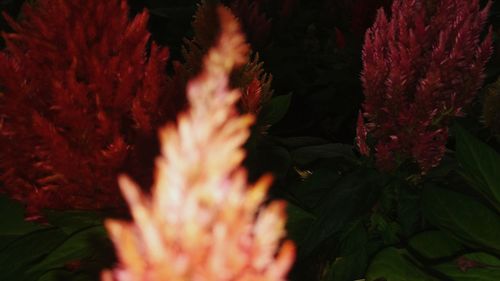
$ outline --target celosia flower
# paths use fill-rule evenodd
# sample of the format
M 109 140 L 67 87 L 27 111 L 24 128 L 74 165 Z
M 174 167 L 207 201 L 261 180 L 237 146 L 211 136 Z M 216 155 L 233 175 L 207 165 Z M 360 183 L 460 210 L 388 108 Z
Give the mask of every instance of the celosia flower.
M 271 177 L 265 176 L 252 186 L 247 186 L 245 169 L 240 167 L 245 153 L 241 147 L 249 135 L 249 126 L 254 118 L 250 115 L 238 116 L 235 104 L 240 95 L 240 91 L 228 89 L 228 75 L 234 67 L 245 63 L 247 47 L 235 19 L 227 9 L 218 6 L 221 31 L 216 47 L 210 50 L 205 58 L 202 72 L 188 83 L 187 90 L 190 109 L 179 116 L 177 125 L 170 124 L 160 131 L 161 148 L 162 154 L 156 161 L 156 174 L 151 197 L 142 194 L 139 187 L 125 177 L 120 177 L 120 187 L 130 207 L 133 221 L 129 222 L 110 220 L 106 221 L 106 226 L 117 251 L 119 263 L 115 269 L 103 273 L 103 280 L 129 281 L 192 280 L 284 280 L 294 258 L 293 245 L 289 241 L 279 247 L 284 231 L 284 202 L 274 202 L 261 208 Z
M 185 85 L 188 79 L 199 73 L 203 56 L 208 51 L 216 37 L 218 26 L 217 16 L 214 14 L 214 10 L 215 3 L 210 1 L 202 1 L 195 14 L 193 24 L 194 36 L 191 40 L 187 40 L 183 50 L 184 58 L 186 62 L 182 65 L 178 65 L 176 74 L 181 77 Z M 244 113 L 251 113 L 258 114 L 263 106 L 271 97 L 273 93 L 271 88 L 272 76 L 264 72 L 263 63 L 259 61 L 259 57 L 256 53 L 252 59 L 237 68 L 231 73 L 230 86 L 234 88 L 239 88 L 243 94 L 239 108 Z
M 395 0 L 392 6 L 392 18 L 388 20 L 383 10 L 379 11 L 377 18 L 372 28 L 367 31 L 363 52 L 363 65 L 362 80 L 365 97 L 363 105 L 363 115 L 368 121 L 366 128 L 375 141 L 375 152 L 379 168 L 386 170 L 392 170 L 405 160 L 410 159 L 417 163 L 424 173 L 439 163 L 445 151 L 445 146 L 448 134 L 447 126 L 451 118 L 463 114 L 463 108 L 472 101 L 483 82 L 485 65 L 492 52 L 492 42 L 491 31 L 481 43 L 480 36 L 487 19 L 491 3 L 481 10 L 478 0 L 469 0 L 409 1 Z M 366 126 L 360 121 L 358 127 Z M 359 147 L 364 150 L 362 143 Z
M 152 43 L 148 53 L 147 47 L 150 35 L 147 30 L 148 14 L 144 11 L 130 21 L 126 0 L 39 0 L 35 5 L 24 5 L 20 22 L 7 18 L 15 33 L 4 35 L 7 47 L 0 55 L 0 84 L 3 94 L 0 98 L 0 117 L 3 123 L 0 134 L 0 144 L 3 148 L 0 157 L 0 178 L 4 183 L 4 191 L 16 198 L 27 203 L 29 214 L 36 214 L 41 208 L 74 209 L 112 209 L 123 205 L 115 179 L 119 172 L 143 160 L 135 158 L 149 153 L 138 154 L 136 143 L 151 143 L 157 128 L 167 120 L 173 119 L 178 111 L 168 90 L 169 84 L 164 70 L 169 51 Z M 134 168 L 138 175 L 149 173 L 153 166 L 153 150 L 150 170 L 146 164 L 140 165 L 145 172 Z
M 237 0 L 233 0 L 231 3 L 231 8 L 235 15 L 240 19 L 242 27 L 251 45 L 259 49 L 265 46 L 267 42 L 270 35 L 272 25 L 270 20 L 263 11 L 262 1 Z

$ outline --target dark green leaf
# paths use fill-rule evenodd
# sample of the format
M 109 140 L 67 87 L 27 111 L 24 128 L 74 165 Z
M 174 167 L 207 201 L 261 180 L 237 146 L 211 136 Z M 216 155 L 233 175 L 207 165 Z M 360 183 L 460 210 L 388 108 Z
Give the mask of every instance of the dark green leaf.
M 303 166 L 307 165 L 319 159 L 332 158 L 340 157 L 355 162 L 356 158 L 353 152 L 353 146 L 339 143 L 331 143 L 329 144 L 319 145 L 315 146 L 303 147 L 295 150 L 291 153 L 293 161 L 297 164 Z
M 28 276 L 26 272 L 32 265 L 48 254 L 61 244 L 66 238 L 64 232 L 58 229 L 52 228 L 43 230 L 35 231 L 23 236 L 10 244 L 1 251 L 0 252 L 0 280 L 14 280 L 18 281 L 28 280 L 34 280 Z
M 448 257 L 451 257 L 459 252 L 463 247 L 458 241 L 443 231 L 436 230 L 434 231 L 429 231 L 421 233 L 413 237 L 409 242 L 410 247 L 419 254 L 423 257 L 427 259 L 440 259 Z
M 78 230 L 84 229 L 84 228 L 92 226 L 102 225 L 103 219 L 103 215 L 98 213 L 87 211 L 46 211 L 45 215 L 50 224 L 58 227 L 66 233 L 71 234 Z
M 496 207 L 497 211 L 500 211 L 500 155 L 493 149 L 470 134 L 461 127 L 456 124 L 454 128 L 455 135 L 457 139 L 457 158 L 463 168 L 464 175 L 470 182 L 473 187 L 482 194 Z
M 472 264 L 471 268 L 466 268 L 460 269 L 460 268 L 456 261 L 447 263 L 441 264 L 435 267 L 435 269 L 451 278 L 452 280 L 459 281 L 496 281 L 500 280 L 500 260 L 493 256 L 489 255 L 485 253 L 472 253 L 463 256 L 462 258 L 467 260 L 467 264 L 468 263 Z
M 403 186 L 400 190 L 398 203 L 397 208 L 398 219 L 397 221 L 401 227 L 402 233 L 407 237 L 411 236 L 416 230 L 419 222 L 421 218 L 421 196 L 415 188 L 411 186 Z
M 434 225 L 446 231 L 470 245 L 481 246 L 496 252 L 500 254 L 500 217 L 494 212 L 482 204 L 469 197 L 456 192 L 433 186 L 429 186 L 424 189 L 423 198 L 423 204 L 424 216 Z
M 287 112 L 291 102 L 291 98 L 292 94 L 285 95 L 275 96 L 272 100 L 263 107 L 259 116 L 259 123 L 269 125 L 267 124 L 274 125 L 283 118 Z
M 93 239 L 106 239 L 106 232 L 102 226 L 95 226 L 75 232 L 67 240 L 52 251 L 37 264 L 29 269 L 28 273 L 32 275 L 40 274 L 56 268 L 62 267 L 68 262 L 87 258 L 98 252 L 98 249 L 92 246 Z
M 336 185 L 331 187 L 331 191 L 325 195 L 317 210 L 318 218 L 310 228 L 304 240 L 299 245 L 299 258 L 304 258 L 308 256 L 322 243 L 327 239 L 339 233 L 345 225 L 371 208 L 378 193 L 379 187 L 384 179 L 380 174 L 374 170 L 358 170 L 344 176 Z
M 328 270 L 327 278 L 324 280 L 339 281 L 349 281 L 356 280 L 364 276 L 368 263 L 368 255 L 367 251 L 368 235 L 366 230 L 361 221 L 357 221 L 349 225 L 346 231 L 343 232 L 340 239 L 340 252 L 339 257 L 336 258 Z
M 24 210 L 21 204 L 6 197 L 0 195 L 0 236 L 5 236 L 22 235 L 42 228 L 41 226 L 34 223 L 25 221 Z M 0 243 L 0 249 L 2 244 Z
M 302 240 L 307 231 L 309 227 L 315 219 L 314 215 L 295 205 L 291 203 L 287 203 L 287 220 L 286 225 L 287 233 L 288 237 L 295 241 L 299 241 Z
M 279 138 L 273 138 L 275 142 L 284 146 L 289 149 L 294 149 L 306 146 L 313 146 L 326 144 L 329 142 L 328 141 L 322 138 L 313 137 L 309 137 L 305 136 L 306 137 L 301 137 Z
M 407 251 L 397 249 L 392 247 L 382 250 L 373 260 L 368 269 L 366 279 L 368 281 L 376 281 L 380 280 L 393 281 L 438 281 L 421 270 L 413 263 L 411 258 Z
M 61 269 L 56 269 L 58 270 L 52 270 L 44 274 L 44 275 L 37 279 L 37 281 L 93 281 L 97 280 L 95 276 L 88 275 L 88 274 L 69 271 Z
M 297 171 L 305 175 L 306 178 L 296 181 L 289 185 L 288 189 L 300 203 L 300 205 L 312 210 L 316 208 L 321 201 L 331 190 L 334 185 L 342 176 L 335 170 L 336 166 L 326 164 L 314 170 L 301 170 L 296 168 Z

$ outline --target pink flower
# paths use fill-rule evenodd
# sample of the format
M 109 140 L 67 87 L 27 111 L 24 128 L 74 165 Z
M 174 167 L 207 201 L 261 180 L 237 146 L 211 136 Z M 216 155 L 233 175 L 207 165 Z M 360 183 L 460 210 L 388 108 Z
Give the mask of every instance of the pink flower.
M 463 115 L 463 109 L 472 101 L 483 82 L 485 65 L 492 52 L 492 38 L 491 31 L 482 42 L 480 36 L 486 22 L 491 3 L 481 10 L 478 0 L 444 0 L 430 1 L 416 0 L 412 1 L 394 0 L 392 7 L 392 15 L 389 20 L 381 8 L 373 26 L 367 31 L 363 51 L 363 62 L 362 81 L 365 97 L 363 105 L 363 115 L 370 125 L 368 132 L 376 141 L 376 156 L 380 169 L 393 169 L 407 159 L 416 162 L 424 173 L 439 163 L 444 153 L 447 136 L 447 126 L 451 117 Z

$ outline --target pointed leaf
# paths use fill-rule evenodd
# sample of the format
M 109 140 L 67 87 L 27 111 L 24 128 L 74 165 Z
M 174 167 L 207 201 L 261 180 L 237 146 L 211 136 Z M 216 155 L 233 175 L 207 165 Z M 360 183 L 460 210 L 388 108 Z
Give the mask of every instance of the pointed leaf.
M 411 257 L 407 251 L 397 249 L 392 247 L 382 250 L 374 259 L 368 269 L 366 279 L 368 281 L 377 281 L 381 280 L 390 281 L 436 281 L 438 280 L 430 276 L 417 267 L 412 261 Z
M 497 211 L 500 211 L 500 156 L 495 150 L 479 140 L 458 125 L 455 125 L 454 130 L 457 141 L 457 150 L 456 154 L 465 176 L 474 188 L 482 194 L 496 207 Z
M 500 259 L 485 253 L 472 253 L 463 256 L 471 266 L 470 268 L 460 268 L 457 261 L 441 264 L 435 267 L 436 270 L 446 275 L 451 279 L 457 281 L 496 281 L 500 280 Z
M 287 112 L 289 107 L 291 103 L 292 94 L 283 95 L 277 96 L 271 99 L 268 103 L 264 105 L 259 116 L 259 123 L 263 124 L 267 124 L 274 125 L 284 117 Z
M 463 249 L 462 244 L 451 236 L 446 233 L 442 231 L 436 230 L 421 233 L 413 237 L 409 242 L 410 247 L 419 254 L 423 257 L 427 259 L 440 259 L 454 256 L 456 254 Z
M 484 205 L 469 197 L 456 192 L 433 186 L 429 186 L 424 189 L 423 198 L 423 204 L 424 216 L 433 224 L 441 229 L 446 231 L 469 245 L 484 247 L 497 253 L 500 253 L 500 217 L 493 211 Z

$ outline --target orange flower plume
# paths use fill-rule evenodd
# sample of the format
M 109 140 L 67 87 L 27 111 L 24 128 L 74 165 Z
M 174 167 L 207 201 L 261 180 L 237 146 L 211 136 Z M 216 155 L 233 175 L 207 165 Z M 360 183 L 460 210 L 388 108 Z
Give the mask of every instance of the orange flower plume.
M 202 72 L 187 84 L 187 93 L 190 109 L 179 115 L 177 125 L 170 124 L 160 131 L 160 138 L 162 155 L 157 159 L 155 180 L 151 197 L 143 195 L 140 188 L 125 176 L 119 178 L 120 187 L 130 207 L 133 222 L 107 220 L 106 225 L 117 251 L 119 262 L 117 267 L 102 274 L 103 281 L 159 280 L 284 280 L 294 259 L 294 245 L 288 240 L 280 247 L 284 235 L 285 215 L 285 202 L 273 202 L 265 207 L 261 207 L 271 180 L 270 176 L 263 176 L 254 186 L 248 186 L 245 169 L 240 167 L 245 154 L 242 146 L 250 134 L 249 127 L 254 119 L 252 115 L 239 115 L 235 104 L 241 95 L 240 90 L 229 90 L 229 76 L 234 68 L 246 63 L 248 49 L 238 23 L 227 8 L 216 7 L 221 29 L 215 48 L 211 49 L 205 57 Z

